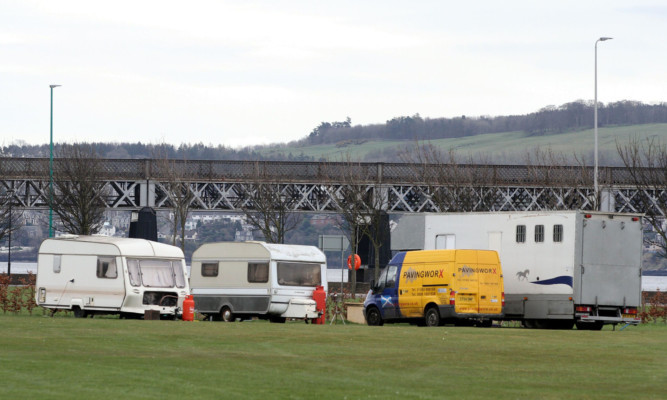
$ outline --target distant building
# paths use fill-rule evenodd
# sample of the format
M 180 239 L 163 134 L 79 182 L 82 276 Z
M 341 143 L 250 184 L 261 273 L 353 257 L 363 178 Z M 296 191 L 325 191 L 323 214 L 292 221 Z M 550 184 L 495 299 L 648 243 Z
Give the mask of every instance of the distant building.
M 314 227 L 319 228 L 323 228 L 329 226 L 338 225 L 338 219 L 335 215 L 322 214 L 314 215 L 310 220 L 310 224 Z
M 245 230 L 239 231 L 237 230 L 235 234 L 235 238 L 234 240 L 238 242 L 245 241 L 250 241 L 254 240 L 253 234 L 252 230 Z
M 110 223 L 112 222 L 106 221 L 98 233 L 99 235 L 108 236 L 113 236 L 116 234 L 116 230 L 115 226 Z

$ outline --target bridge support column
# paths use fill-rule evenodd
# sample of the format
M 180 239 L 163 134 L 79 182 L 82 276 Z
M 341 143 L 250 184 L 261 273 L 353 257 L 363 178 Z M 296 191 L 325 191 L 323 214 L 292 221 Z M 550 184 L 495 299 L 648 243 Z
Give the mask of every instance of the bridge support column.
M 155 207 L 155 183 L 149 180 L 145 182 L 140 184 L 140 198 L 139 205 L 142 207 Z
M 599 211 L 608 212 L 615 212 L 616 210 L 614 190 L 610 188 L 605 188 L 600 190 L 600 204 Z

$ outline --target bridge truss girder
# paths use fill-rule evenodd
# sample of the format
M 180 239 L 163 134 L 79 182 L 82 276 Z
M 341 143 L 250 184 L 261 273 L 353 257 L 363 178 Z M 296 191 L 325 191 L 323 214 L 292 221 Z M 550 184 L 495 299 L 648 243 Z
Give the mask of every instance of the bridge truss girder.
M 368 184 L 366 190 L 384 198 L 385 212 L 525 211 L 564 209 L 594 209 L 594 190 L 589 187 L 523 186 L 519 185 L 501 186 L 435 186 L 400 184 Z M 252 198 L 259 184 L 254 182 L 226 182 L 194 181 L 187 184 L 192 196 L 191 210 L 240 212 L 247 207 L 252 208 Z M 105 194 L 104 199 L 109 209 L 122 210 L 135 210 L 144 206 L 149 206 L 158 209 L 170 209 L 172 205 L 165 182 L 146 180 L 108 180 L 104 187 Z M 316 212 L 339 212 L 341 205 L 342 193 L 345 183 L 271 183 L 272 187 L 279 192 L 293 211 Z M 602 191 L 603 204 L 602 209 L 608 211 L 648 213 L 665 216 L 658 205 L 667 198 L 667 189 L 653 190 L 624 187 L 606 187 Z M 0 192 L 4 193 L 9 189 L 14 189 L 14 206 L 26 209 L 48 209 L 48 181 L 27 179 L 0 180 Z

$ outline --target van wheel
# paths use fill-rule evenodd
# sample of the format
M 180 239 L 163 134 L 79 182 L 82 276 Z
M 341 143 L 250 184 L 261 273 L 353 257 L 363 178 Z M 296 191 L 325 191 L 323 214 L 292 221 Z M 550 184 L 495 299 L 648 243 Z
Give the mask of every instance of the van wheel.
M 484 320 L 477 321 L 475 324 L 476 327 L 480 327 L 487 328 L 492 327 L 492 320 L 490 319 L 482 319 Z
M 383 321 L 379 310 L 375 307 L 372 307 L 367 309 L 366 315 L 367 325 L 372 326 L 382 326 L 384 322 Z
M 426 310 L 424 320 L 425 318 L 425 325 L 428 327 L 432 327 L 439 326 L 440 324 L 440 317 L 438 309 L 435 307 L 430 307 Z
M 220 316 L 222 321 L 227 322 L 232 322 L 236 319 L 235 318 L 230 308 L 228 307 L 224 307 L 221 311 Z
M 74 314 L 75 318 L 86 318 L 87 316 L 87 312 L 78 307 L 75 307 L 72 309 Z

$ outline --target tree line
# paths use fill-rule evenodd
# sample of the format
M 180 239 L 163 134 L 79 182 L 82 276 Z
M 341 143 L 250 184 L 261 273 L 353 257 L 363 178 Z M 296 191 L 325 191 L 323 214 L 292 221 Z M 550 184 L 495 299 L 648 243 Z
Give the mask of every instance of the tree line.
M 174 145 L 162 143 L 157 144 L 97 142 L 88 143 L 99 157 L 113 159 L 134 159 L 151 158 L 156 152 L 170 159 L 210 160 L 291 161 L 318 161 L 299 152 L 298 146 L 322 144 L 360 143 L 366 140 L 407 140 L 418 141 L 471 136 L 482 134 L 521 131 L 533 135 L 548 135 L 593 128 L 593 101 L 578 100 L 558 106 L 546 106 L 536 112 L 525 115 L 467 117 L 463 116 L 451 118 L 423 118 L 419 114 L 395 117 L 383 124 L 353 125 L 350 118 L 337 122 L 322 122 L 302 139 L 288 143 L 252 146 L 238 149 L 225 146 L 200 143 Z M 647 104 L 641 102 L 625 100 L 606 104 L 598 103 L 598 123 L 599 127 L 660 123 L 667 123 L 667 103 Z M 8 157 L 49 157 L 49 144 L 31 145 L 19 142 L 0 147 L 0 155 Z M 370 156 L 373 160 L 396 159 L 397 149 L 384 149 L 387 154 L 378 153 Z M 262 151 L 269 148 L 294 149 L 294 155 L 291 151 L 269 153 Z M 65 144 L 55 143 L 56 153 Z
M 463 116 L 451 118 L 424 118 L 419 115 L 395 117 L 382 124 L 353 126 L 349 118 L 342 122 L 321 122 L 300 144 L 330 144 L 348 141 L 377 139 L 396 140 L 428 140 L 465 137 L 483 134 L 520 131 L 533 135 L 541 135 L 554 134 L 593 128 L 594 102 L 579 100 L 558 106 L 547 106 L 536 112 L 525 115 L 467 117 Z M 625 100 L 606 104 L 598 103 L 598 127 L 609 126 L 657 123 L 667 123 L 667 103 L 650 104 L 634 101 Z

